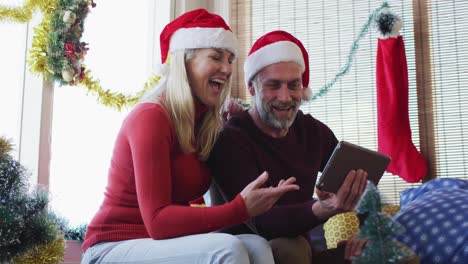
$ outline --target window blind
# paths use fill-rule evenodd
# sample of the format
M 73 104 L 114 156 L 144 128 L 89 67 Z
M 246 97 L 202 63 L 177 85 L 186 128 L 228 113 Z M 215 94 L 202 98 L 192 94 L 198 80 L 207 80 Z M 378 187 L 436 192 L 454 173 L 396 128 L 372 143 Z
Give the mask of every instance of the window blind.
M 468 2 L 463 0 L 451 1 L 439 1 L 433 0 L 428 3 L 430 38 L 430 51 L 432 70 L 432 91 L 434 118 L 434 139 L 436 160 L 435 169 L 438 177 L 456 177 L 468 179 L 468 117 L 465 113 L 468 113 L 468 52 L 466 45 L 468 38 Z
M 420 127 L 424 128 L 423 139 L 430 135 L 431 139 L 426 141 L 426 146 L 436 155 L 428 160 L 432 175 L 440 177 L 459 177 L 467 179 L 465 146 L 464 131 L 468 117 L 462 116 L 467 109 L 468 96 L 462 93 L 467 77 L 467 50 L 460 47 L 462 43 L 467 42 L 468 19 L 461 14 L 466 14 L 468 4 L 460 1 L 403 1 L 387 1 L 393 10 L 401 15 L 404 25 L 400 33 L 404 39 L 408 64 L 409 92 L 409 114 L 413 143 L 420 150 Z M 292 1 L 274 0 L 245 0 L 231 2 L 231 23 L 241 42 L 241 53 L 235 70 L 236 84 L 233 95 L 250 101 L 244 84 L 242 71 L 243 59 L 254 41 L 264 33 L 278 29 L 289 31 L 303 42 L 309 53 L 310 63 L 311 88 L 315 94 L 346 65 L 351 46 L 359 34 L 370 13 L 381 5 L 382 1 L 323 0 L 319 1 L 296 0 Z M 324 96 L 301 107 L 304 112 L 311 114 L 325 123 L 332 129 L 340 140 L 346 140 L 376 150 L 377 146 L 377 118 L 375 72 L 376 50 L 378 37 L 373 27 L 360 42 L 349 72 L 335 83 Z M 421 185 L 406 183 L 397 176 L 386 173 L 378 185 L 385 202 L 398 203 L 400 190 Z M 426 52 L 431 55 L 427 65 L 416 65 L 416 54 L 426 54 L 416 52 L 415 43 L 424 39 L 418 38 L 422 34 L 415 34 L 414 25 L 423 33 L 429 31 L 430 46 Z M 417 86 L 417 74 L 432 76 L 430 82 L 432 89 Z M 428 15 L 413 18 L 414 13 L 413 6 L 419 7 L 421 2 L 428 7 Z M 418 106 L 424 98 L 430 98 L 421 105 L 423 110 L 418 112 Z M 434 120 L 434 125 L 429 126 L 421 121 Z M 424 71 L 418 73 L 418 67 Z

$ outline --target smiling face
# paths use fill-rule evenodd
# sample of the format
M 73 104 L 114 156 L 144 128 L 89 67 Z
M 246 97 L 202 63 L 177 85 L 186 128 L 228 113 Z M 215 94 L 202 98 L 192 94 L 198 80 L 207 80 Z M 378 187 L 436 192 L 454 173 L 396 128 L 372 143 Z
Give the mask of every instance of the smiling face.
M 222 92 L 232 73 L 232 64 L 235 56 L 230 51 L 223 49 L 207 48 L 205 49 L 196 49 L 192 57 L 186 63 L 186 68 L 189 84 L 196 101 L 208 106 L 215 106 L 218 102 Z
M 258 115 L 256 122 L 260 129 L 271 135 L 285 135 L 294 121 L 302 99 L 303 88 L 302 83 L 302 69 L 300 65 L 294 62 L 281 62 L 267 66 L 258 73 L 253 81 L 249 85 L 249 90 L 251 94 L 255 96 L 255 108 Z

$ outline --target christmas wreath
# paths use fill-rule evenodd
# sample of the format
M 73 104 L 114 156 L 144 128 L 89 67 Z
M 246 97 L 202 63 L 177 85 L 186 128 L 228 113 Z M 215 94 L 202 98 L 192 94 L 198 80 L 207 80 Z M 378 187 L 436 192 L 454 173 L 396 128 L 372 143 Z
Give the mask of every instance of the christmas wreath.
M 53 79 L 64 85 L 73 85 L 82 81 L 84 77 L 84 72 L 85 68 L 82 63 L 87 50 L 87 43 L 80 41 L 83 31 L 83 23 L 89 11 L 87 0 L 67 0 L 69 1 L 60 0 L 51 18 L 49 37 L 46 46 L 48 57 L 46 62 L 46 66 L 51 73 Z M 96 5 L 91 1 L 93 7 Z
M 90 69 L 86 69 L 84 62 L 88 44 L 80 39 L 84 30 L 84 23 L 87 15 L 90 11 L 90 7 L 97 6 L 92 0 L 27 0 L 22 8 L 12 8 L 0 6 L 0 21 L 26 22 L 30 20 L 35 9 L 39 9 L 44 17 L 42 21 L 34 30 L 34 35 L 28 61 L 32 72 L 42 74 L 45 79 L 55 81 L 62 85 L 76 86 L 80 85 L 86 87 L 89 93 L 96 95 L 101 104 L 120 110 L 125 106 L 135 104 L 149 88 L 153 87 L 159 80 L 160 76 L 152 75 L 146 83 L 141 91 L 134 95 L 126 95 L 102 88 L 98 79 L 93 78 Z

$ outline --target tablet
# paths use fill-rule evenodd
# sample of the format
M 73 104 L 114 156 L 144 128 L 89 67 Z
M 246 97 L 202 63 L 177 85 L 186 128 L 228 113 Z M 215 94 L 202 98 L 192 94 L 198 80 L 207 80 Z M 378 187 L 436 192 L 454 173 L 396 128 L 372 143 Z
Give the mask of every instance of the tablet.
M 337 193 L 346 176 L 351 169 L 364 169 L 368 174 L 368 179 L 377 186 L 377 185 L 391 160 L 389 156 L 383 154 L 345 141 L 342 141 L 338 143 L 325 167 L 321 176 L 316 186 L 320 190 L 328 192 Z

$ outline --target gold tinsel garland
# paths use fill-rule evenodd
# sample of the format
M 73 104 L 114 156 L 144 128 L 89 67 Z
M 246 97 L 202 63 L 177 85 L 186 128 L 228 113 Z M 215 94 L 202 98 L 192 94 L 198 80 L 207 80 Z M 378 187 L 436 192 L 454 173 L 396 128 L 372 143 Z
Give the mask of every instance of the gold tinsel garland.
M 35 9 L 40 9 L 44 17 L 42 21 L 34 30 L 34 36 L 32 41 L 32 45 L 29 51 L 29 57 L 28 62 L 31 72 L 41 74 L 44 79 L 52 79 L 54 72 L 48 65 L 48 53 L 47 49 L 50 39 L 51 25 L 52 17 L 57 10 L 59 0 L 27 0 L 22 8 L 13 8 L 0 6 L 0 22 L 6 21 L 21 22 L 29 22 Z M 144 93 L 159 82 L 160 77 L 155 75 L 150 76 L 148 81 L 144 84 L 144 88 L 139 92 L 134 95 L 127 95 L 106 89 L 101 86 L 99 80 L 92 77 L 91 71 L 87 69 L 79 82 L 69 85 L 80 85 L 86 87 L 88 92 L 96 96 L 98 102 L 106 106 L 114 108 L 120 111 L 123 107 L 135 105 Z M 86 1 L 91 4 L 92 0 Z
M 49 37 L 48 35 L 50 22 L 50 16 L 44 16 L 44 18 L 38 26 L 33 29 L 35 34 L 32 40 L 32 45 L 29 51 L 29 56 L 28 63 L 30 67 L 31 72 L 38 73 L 48 73 L 43 76 L 45 77 L 53 72 L 47 65 L 47 41 Z
M 12 141 L 4 137 L 0 137 L 0 156 L 7 154 L 13 150 L 13 146 Z
M 19 264 L 54 264 L 62 262 L 64 260 L 65 248 L 65 241 L 62 235 L 56 239 L 48 243 L 42 244 L 32 249 L 21 255 L 14 258 L 12 263 Z
M 25 23 L 30 21 L 32 17 L 33 12 L 38 8 L 44 14 L 51 12 L 55 9 L 57 0 L 26 0 L 23 7 L 13 8 L 4 6 L 0 6 L 0 21 L 2 22 L 4 21 Z
M 132 96 L 125 95 L 121 93 L 113 92 L 109 90 L 104 90 L 101 86 L 99 80 L 90 77 L 90 70 L 86 70 L 84 77 L 80 84 L 86 87 L 89 93 L 96 95 L 98 102 L 106 106 L 110 106 L 120 111 L 124 106 L 130 106 L 136 104 L 138 101 L 144 94 L 147 91 L 158 83 L 160 79 L 160 76 L 154 75 L 150 76 L 149 80 L 144 84 L 144 88 L 136 94 Z

